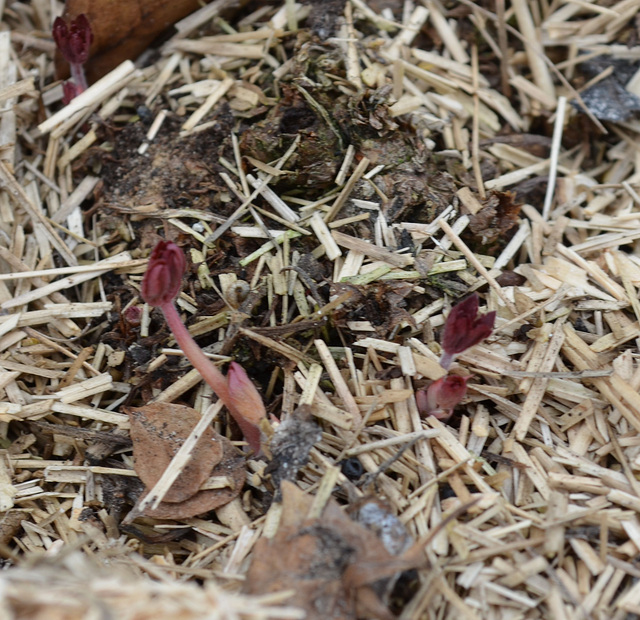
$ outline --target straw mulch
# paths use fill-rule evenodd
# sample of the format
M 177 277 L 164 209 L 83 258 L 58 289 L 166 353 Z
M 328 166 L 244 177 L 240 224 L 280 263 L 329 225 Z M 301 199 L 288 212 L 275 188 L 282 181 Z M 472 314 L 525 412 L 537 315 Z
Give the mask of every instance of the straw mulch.
M 638 102 L 639 0 L 577 2 L 360 0 L 321 2 L 212 2 L 185 19 L 139 63 L 123 62 L 65 108 L 54 72 L 51 9 L 59 2 L 0 2 L 0 309 L 0 556 L 0 615 L 4 618 L 324 618 L 357 617 L 444 618 L 631 618 L 640 613 L 640 304 Z M 243 494 L 216 511 L 177 519 L 126 518 L 142 488 L 133 467 L 128 408 L 162 401 L 210 411 L 211 392 L 183 358 L 160 316 L 142 303 L 138 292 L 149 252 L 160 237 L 173 239 L 186 251 L 190 267 L 178 304 L 190 330 L 216 361 L 240 361 L 259 388 L 271 415 L 272 452 L 247 460 Z M 440 376 L 438 333 L 452 304 L 474 290 L 498 317 L 490 339 L 458 356 L 456 372 L 473 375 L 467 397 L 448 422 L 419 417 L 414 392 Z M 363 526 L 361 506 L 378 506 L 378 529 L 395 531 L 392 544 Z M 242 446 L 237 428 L 217 409 L 213 427 Z M 312 545 L 323 567 L 303 562 Z

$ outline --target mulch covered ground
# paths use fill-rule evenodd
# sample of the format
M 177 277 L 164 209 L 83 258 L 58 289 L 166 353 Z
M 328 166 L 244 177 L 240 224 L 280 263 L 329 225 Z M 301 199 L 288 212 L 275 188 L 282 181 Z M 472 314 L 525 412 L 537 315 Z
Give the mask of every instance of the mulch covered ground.
M 570 1 L 220 0 L 167 17 L 158 2 L 136 3 L 140 13 L 108 2 L 68 3 L 67 19 L 86 11 L 96 37 L 87 69 L 91 88 L 63 107 L 64 66 L 51 37 L 53 2 L 0 2 L 0 556 L 0 616 L 11 619 L 170 618 L 634 619 L 640 612 L 640 247 L 640 122 L 640 0 Z M 186 252 L 188 267 L 177 306 L 192 335 L 224 372 L 232 359 L 243 366 L 265 401 L 262 454 L 249 453 L 239 429 L 177 346 L 160 312 L 142 301 L 139 287 L 151 251 L 160 238 L 172 240 Z M 441 329 L 453 304 L 477 291 L 483 312 L 497 311 L 492 336 L 459 355 L 451 372 L 471 377 L 466 397 L 447 421 L 421 415 L 414 395 L 446 373 L 439 363 Z M 169 32 L 146 32 L 153 20 L 180 20 Z M 198 421 L 218 447 L 197 445 Z M 173 476 L 153 507 L 156 488 L 165 472 Z

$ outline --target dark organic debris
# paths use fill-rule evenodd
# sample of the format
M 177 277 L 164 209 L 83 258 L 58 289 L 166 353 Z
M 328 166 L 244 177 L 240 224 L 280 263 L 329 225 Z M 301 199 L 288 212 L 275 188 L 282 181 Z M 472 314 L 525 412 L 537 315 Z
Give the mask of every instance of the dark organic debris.
M 626 61 L 599 57 L 592 60 L 585 62 L 580 65 L 582 72 L 589 78 L 595 77 L 609 67 L 613 67 L 611 74 L 596 83 L 580 94 L 585 104 L 596 118 L 607 121 L 616 122 L 624 122 L 640 111 L 640 98 L 626 89 L 626 86 L 638 67 Z M 578 110 L 582 110 L 576 101 L 571 101 Z
M 281 497 L 281 486 L 284 481 L 295 481 L 298 471 L 305 466 L 308 460 L 310 451 L 314 444 L 320 441 L 322 435 L 320 427 L 312 420 L 311 408 L 305 404 L 295 410 L 291 416 L 278 425 L 271 441 L 270 448 L 272 455 L 272 460 L 266 468 L 264 473 L 270 473 L 275 487 L 275 500 L 279 501 Z
M 393 616 L 384 601 L 389 579 L 403 571 L 421 565 L 425 560 L 422 550 L 407 545 L 408 540 L 403 538 L 401 544 L 389 543 L 392 548 L 399 550 L 398 555 L 388 550 L 386 545 L 369 526 L 373 525 L 389 539 L 389 521 L 380 506 L 373 502 L 374 511 L 369 511 L 370 502 L 365 502 L 355 513 L 368 524 L 350 519 L 334 501 L 330 501 L 317 519 L 307 517 L 314 498 L 307 495 L 288 482 L 282 482 L 283 512 L 279 528 L 273 539 L 261 538 L 256 544 L 245 584 L 245 592 L 251 594 L 264 594 L 291 589 L 294 593 L 289 602 L 306 610 L 306 620 L 345 620 L 362 616 L 384 620 L 392 620 Z

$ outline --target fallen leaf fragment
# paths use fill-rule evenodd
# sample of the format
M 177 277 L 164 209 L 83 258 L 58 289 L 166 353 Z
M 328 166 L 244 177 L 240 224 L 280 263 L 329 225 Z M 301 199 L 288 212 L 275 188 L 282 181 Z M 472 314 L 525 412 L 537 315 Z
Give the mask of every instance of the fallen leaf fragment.
M 244 460 L 237 452 L 230 441 L 208 428 L 198 440 L 190 458 L 156 509 L 146 508 L 143 514 L 155 518 L 183 519 L 207 512 L 228 503 L 240 493 L 246 477 Z M 180 448 L 200 419 L 200 413 L 186 406 L 167 403 L 153 403 L 129 411 L 135 470 L 146 489 L 140 500 L 149 492 L 160 478 Z
M 164 31 L 177 22 L 202 6 L 200 0 L 67 0 L 63 16 L 66 21 L 71 21 L 81 14 L 86 14 L 94 33 L 94 41 L 91 47 L 91 55 L 86 66 L 89 81 L 93 82 L 113 69 L 126 59 L 136 59 Z M 68 66 L 61 54 L 56 53 L 56 76 L 61 77 L 68 75 Z M 246 3 L 246 0 L 237 0 L 228 4 L 228 10 L 234 10 Z
M 91 47 L 91 56 L 87 65 L 87 71 L 90 81 L 94 81 L 114 68 L 126 59 L 134 59 L 147 48 L 152 41 L 164 30 L 178 20 L 192 12 L 200 6 L 197 0 L 136 0 L 132 1 L 114 0 L 91 1 L 87 0 L 68 0 L 63 15 L 64 21 L 70 21 L 80 14 L 86 14 L 94 33 L 94 41 Z M 59 53 L 56 53 L 56 74 L 61 77 L 68 73 L 68 65 Z
M 262 538 L 255 545 L 253 559 L 247 575 L 244 591 L 249 594 L 263 594 L 291 590 L 295 593 L 288 602 L 305 610 L 307 620 L 333 620 L 366 617 L 390 620 L 394 617 L 380 596 L 380 581 L 393 577 L 399 572 L 418 566 L 425 561 L 424 554 L 413 546 L 407 552 L 396 556 L 389 552 L 375 533 L 361 524 L 348 517 L 335 501 L 329 501 L 319 518 L 306 518 L 314 498 L 306 495 L 291 483 L 284 480 L 282 484 L 283 512 L 279 529 L 272 539 Z
M 266 468 L 264 473 L 270 473 L 275 487 L 275 501 L 281 501 L 281 483 L 286 480 L 295 481 L 299 470 L 308 462 L 311 447 L 321 439 L 322 435 L 320 427 L 313 421 L 311 407 L 307 405 L 301 405 L 288 418 L 278 425 L 270 443 L 270 449 L 273 458 Z
M 470 215 L 469 231 L 477 238 L 476 242 L 489 249 L 496 244 L 501 248 L 500 243 L 504 244 L 506 239 L 510 238 L 519 221 L 518 217 L 521 206 L 516 200 L 515 194 L 509 191 L 503 192 L 493 190 L 484 201 L 482 209 L 475 214 Z
M 160 478 L 167 467 L 200 418 L 200 413 L 186 406 L 167 403 L 152 403 L 143 407 L 130 410 L 131 438 L 133 443 L 134 465 L 135 471 L 147 488 L 152 488 Z M 210 427 L 202 436 L 196 445 L 191 458 L 178 478 L 164 496 L 164 501 L 172 503 L 182 502 L 196 494 L 202 485 L 209 477 L 214 466 L 219 463 L 223 455 L 223 445 Z
M 190 518 L 221 507 L 229 503 L 240 494 L 246 478 L 245 461 L 238 453 L 230 441 L 221 436 L 217 436 L 223 445 L 223 459 L 212 469 L 210 478 L 225 478 L 229 485 L 223 488 L 199 491 L 194 495 L 185 501 L 178 503 L 161 502 L 156 509 L 148 507 L 144 510 L 144 515 L 150 517 L 158 519 L 171 519 L 178 520 Z

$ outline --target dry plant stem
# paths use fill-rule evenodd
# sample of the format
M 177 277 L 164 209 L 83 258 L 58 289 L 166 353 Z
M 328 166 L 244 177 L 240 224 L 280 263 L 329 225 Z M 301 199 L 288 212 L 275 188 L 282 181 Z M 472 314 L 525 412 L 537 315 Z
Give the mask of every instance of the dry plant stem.
M 260 432 L 258 428 L 249 422 L 239 413 L 234 405 L 230 395 L 226 378 L 206 356 L 189 333 L 179 315 L 174 303 L 170 301 L 159 306 L 177 342 L 184 353 L 194 366 L 200 373 L 202 377 L 223 402 L 238 425 L 247 441 L 256 454 L 260 451 Z

